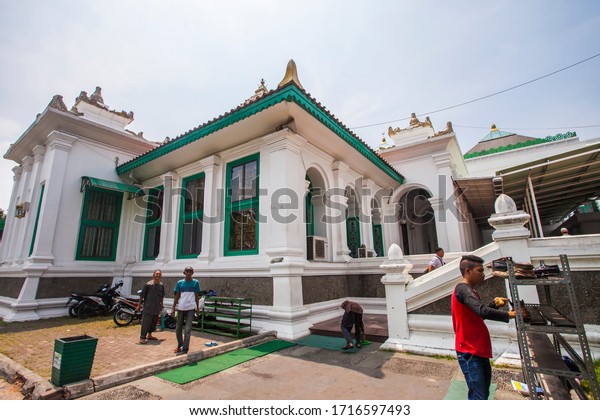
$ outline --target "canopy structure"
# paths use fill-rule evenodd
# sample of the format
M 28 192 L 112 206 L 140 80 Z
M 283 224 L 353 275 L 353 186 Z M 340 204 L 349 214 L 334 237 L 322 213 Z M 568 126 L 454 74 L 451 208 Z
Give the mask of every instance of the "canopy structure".
M 514 200 L 518 208 L 527 211 L 532 217 L 530 226 L 535 237 L 544 237 L 542 225 L 554 224 L 559 222 L 584 202 L 597 199 L 600 195 L 600 142 L 588 146 L 546 158 L 498 171 L 496 177 L 456 179 L 455 184 L 466 200 L 476 221 L 483 225 L 494 211 L 494 200 L 502 191 Z
M 80 191 L 83 192 L 88 188 L 93 187 L 128 193 L 128 199 L 132 199 L 138 196 L 144 195 L 144 191 L 140 188 L 133 185 L 126 184 L 102 179 L 87 176 L 83 176 Z
M 494 204 L 496 199 L 502 192 L 502 178 L 496 177 L 484 177 L 480 178 L 472 178 L 458 179 L 454 180 L 455 185 L 460 193 L 466 201 L 470 211 L 477 224 L 481 226 L 489 226 L 487 221 L 494 212 Z

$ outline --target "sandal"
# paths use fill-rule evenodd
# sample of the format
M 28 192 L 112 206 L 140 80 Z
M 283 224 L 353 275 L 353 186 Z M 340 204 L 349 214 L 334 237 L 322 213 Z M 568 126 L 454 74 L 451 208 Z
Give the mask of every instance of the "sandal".
M 151 336 L 153 337 L 147 337 L 147 340 L 158 340 L 158 338 L 156 337 Z
M 355 346 L 360 349 L 362 347 L 360 342 L 357 342 Z
M 140 339 L 139 342 L 139 344 L 147 344 L 147 339 Z
M 353 348 L 354 346 L 351 344 L 347 344 L 346 346 L 342 347 L 342 350 L 348 350 Z

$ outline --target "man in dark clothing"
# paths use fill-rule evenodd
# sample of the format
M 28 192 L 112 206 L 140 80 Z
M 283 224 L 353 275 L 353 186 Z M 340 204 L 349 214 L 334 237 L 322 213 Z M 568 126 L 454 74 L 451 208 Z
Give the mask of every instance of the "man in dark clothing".
M 485 277 L 482 258 L 472 255 L 467 255 L 462 257 L 460 264 L 460 270 L 463 277 L 461 282 L 455 288 L 452 294 L 452 319 L 455 335 L 455 345 L 458 361 L 468 386 L 468 400 L 487 400 L 489 396 L 489 389 L 491 382 L 491 368 L 489 360 L 492 356 L 491 338 L 484 319 L 506 322 L 515 317 L 515 311 L 502 311 L 497 308 L 504 306 L 507 298 L 497 297 L 487 306 L 482 304 L 475 287 L 483 283 Z
M 345 312 L 342 318 L 341 325 L 342 333 L 347 343 L 341 350 L 347 350 L 354 347 L 351 335 L 351 331 L 354 325 L 355 331 L 356 347 L 361 349 L 361 343 L 364 326 L 362 319 L 363 309 L 358 303 L 346 300 L 341 305 Z
M 158 339 L 151 334 L 155 331 L 159 315 L 163 308 L 163 303 L 165 292 L 164 286 L 161 281 L 162 277 L 162 272 L 159 270 L 155 270 L 153 274 L 153 279 L 145 284 L 142 290 L 136 310 L 139 311 L 143 305 L 140 339 L 139 344 L 146 344 L 148 340 L 156 340 Z

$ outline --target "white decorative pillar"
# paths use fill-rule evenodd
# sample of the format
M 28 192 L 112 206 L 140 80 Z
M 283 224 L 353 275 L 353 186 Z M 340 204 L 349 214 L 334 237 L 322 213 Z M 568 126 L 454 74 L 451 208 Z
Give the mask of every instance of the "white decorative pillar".
M 267 221 L 266 229 L 262 228 L 261 235 L 266 233 L 268 237 L 266 253 L 270 256 L 290 256 L 303 258 L 305 246 L 306 231 L 303 218 L 304 196 L 306 189 L 305 179 L 306 175 L 301 155 L 302 141 L 289 134 L 285 138 L 278 137 L 267 141 L 268 183 L 269 214 L 265 214 Z M 267 186 L 263 181 L 260 186 Z
M 26 242 L 25 234 L 27 227 L 31 219 L 31 214 L 28 209 L 24 217 L 16 220 L 15 228 L 16 227 L 13 246 L 11 252 L 12 257 L 15 263 L 19 265 L 24 262 L 24 258 L 21 253 L 22 245 L 25 240 Z M 17 204 L 21 203 L 27 206 L 30 206 L 30 200 L 29 198 L 31 190 L 30 184 L 31 184 L 33 161 L 33 156 L 26 156 L 22 161 L 23 174 L 21 178 L 19 199 Z
M 303 218 L 304 194 L 306 190 L 305 171 L 301 154 L 304 140 L 286 129 L 266 141 L 266 156 L 260 158 L 268 160 L 266 167 L 268 182 L 261 183 L 261 187 L 267 186 L 270 213 L 266 214 L 267 224 L 260 227 L 262 234 L 268 235 L 266 253 L 270 259 L 270 272 L 273 279 L 273 305 L 268 314 L 271 323 L 283 338 L 294 339 L 307 334 L 311 325 L 308 320 L 309 311 L 304 307 L 302 289 L 302 277 L 306 263 L 304 254 L 306 238 L 306 230 Z
M 13 240 L 16 222 L 15 213 L 15 208 L 22 170 L 21 166 L 15 166 L 12 170 L 14 174 L 13 179 L 13 186 L 9 206 L 6 210 L 6 222 L 2 242 L 0 245 L 0 262 L 6 262 L 12 265 L 11 251 L 14 247 L 14 240 Z
M 210 262 L 216 257 L 219 244 L 219 233 L 223 228 L 223 210 L 222 208 L 224 195 L 217 192 L 223 191 L 221 183 L 222 177 L 218 176 L 221 161 L 219 156 L 213 155 L 201 161 L 202 169 L 205 174 L 204 203 L 204 213 L 202 231 L 202 247 L 201 252 L 198 256 L 198 260 Z
M 349 169 L 347 165 L 340 161 L 333 161 L 332 168 L 334 183 L 334 191 L 328 191 L 328 198 L 329 202 L 327 208 L 329 218 L 332 222 L 333 249 L 334 261 L 347 262 L 351 262 L 350 251 L 347 245 L 346 213 L 348 208 L 348 197 L 344 196 L 347 173 Z
M 39 206 L 41 205 L 40 198 L 41 187 L 40 182 L 40 177 L 43 160 L 45 153 L 45 147 L 37 144 L 33 149 L 33 159 L 31 183 L 28 189 L 28 193 L 24 200 L 30 203 L 30 207 L 26 217 L 27 221 L 25 231 L 24 239 L 21 244 L 22 245 L 19 256 L 19 260 L 24 260 L 28 258 L 32 243 L 35 239 L 33 236 L 34 227 Z
M 52 251 L 62 194 L 69 153 L 76 138 L 65 133 L 54 131 L 48 135 L 47 149 L 49 149 L 49 153 L 46 159 L 50 168 L 45 187 L 45 198 L 42 202 L 38 222 L 37 237 L 32 254 L 29 259 L 30 264 L 35 264 L 50 265 L 55 260 Z
M 495 205 L 495 212 L 487 221 L 495 230 L 492 235 L 493 240 L 498 244 L 502 257 L 512 257 L 514 262 L 522 262 L 531 263 L 527 240 L 530 235 L 530 231 L 523 226 L 530 221 L 531 216 L 525 212 L 517 209 L 514 199 L 502 193 L 496 200 Z M 519 286 L 519 294 L 526 303 L 535 304 L 539 304 L 539 297 L 535 286 Z M 507 281 L 506 287 L 508 296 L 510 293 Z
M 392 244 L 389 249 L 387 255 L 387 261 L 379 267 L 386 273 L 381 280 L 385 287 L 388 327 L 388 339 L 380 348 L 390 350 L 399 351 L 403 350 L 403 346 L 410 337 L 408 322 L 408 316 L 406 300 L 406 287 L 413 279 L 409 272 L 414 265 L 404 260 L 401 248 L 396 244 Z
M 161 233 L 159 251 L 155 261 L 158 263 L 167 264 L 173 257 L 173 252 L 175 248 L 175 235 L 177 228 L 177 222 L 179 219 L 174 209 L 179 207 L 174 204 L 173 200 L 180 200 L 180 195 L 174 193 L 174 188 L 173 184 L 179 180 L 179 176 L 172 171 L 162 175 L 163 191 L 163 204 L 161 216 Z
M 455 195 L 455 190 L 453 180 L 453 171 L 451 157 L 449 153 L 444 153 L 432 156 L 438 169 L 438 188 L 439 194 L 437 198 L 441 200 L 436 203 L 437 210 L 434 207 L 436 223 L 436 229 L 438 232 L 438 237 L 440 237 L 440 230 L 445 231 L 445 235 L 446 245 L 440 245 L 447 252 L 458 252 L 463 251 L 461 240 L 461 230 L 459 229 L 460 217 Z
M 428 199 L 431 205 L 434 212 L 435 221 L 437 237 L 438 241 L 438 246 L 443 248 L 448 253 L 450 248 L 448 237 L 448 233 L 446 229 L 446 212 L 444 206 L 444 198 L 438 197 Z
M 360 211 L 359 215 L 361 234 L 361 243 L 365 245 L 367 254 L 370 252 L 374 253 L 374 247 L 372 223 L 372 209 L 371 202 L 373 195 L 373 185 L 372 181 L 363 178 L 361 181 L 361 191 L 357 193 L 360 198 Z

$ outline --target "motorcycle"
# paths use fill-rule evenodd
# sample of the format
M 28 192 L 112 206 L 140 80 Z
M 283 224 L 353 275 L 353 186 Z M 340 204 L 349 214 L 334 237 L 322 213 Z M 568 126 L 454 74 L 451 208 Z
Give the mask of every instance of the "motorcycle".
M 124 281 L 120 280 L 115 283 L 115 285 L 99 293 L 91 295 L 86 295 L 82 301 L 77 305 L 74 311 L 76 311 L 79 318 L 83 319 L 91 315 L 106 315 L 110 313 L 114 310 L 114 299 L 120 295 L 118 289 L 122 287 Z
M 137 307 L 139 301 L 139 297 L 136 299 L 126 298 L 122 296 L 119 296 L 115 298 L 116 303 L 113 318 L 114 323 L 118 326 L 126 326 L 135 320 L 141 320 L 142 314 L 142 307 L 138 312 Z M 142 290 L 138 290 L 138 296 L 140 295 Z
M 68 312 L 69 316 L 73 318 L 77 318 L 78 316 L 79 304 L 83 301 L 89 296 L 98 296 L 107 292 L 110 288 L 109 284 L 105 284 L 97 289 L 93 294 L 85 293 L 71 293 L 65 306 L 65 307 L 69 306 Z M 73 305 L 68 306 L 74 301 Z

